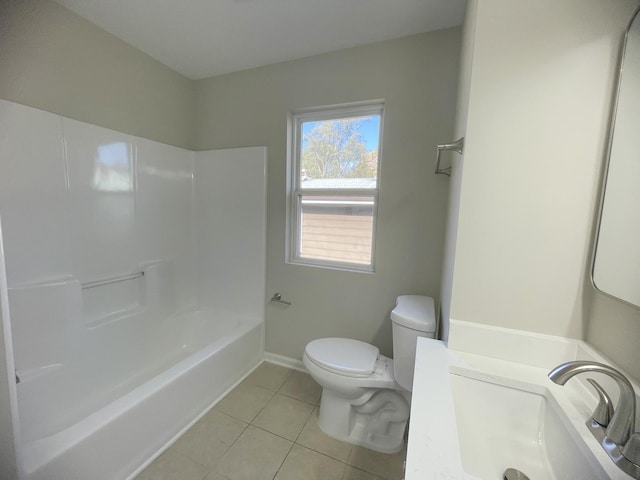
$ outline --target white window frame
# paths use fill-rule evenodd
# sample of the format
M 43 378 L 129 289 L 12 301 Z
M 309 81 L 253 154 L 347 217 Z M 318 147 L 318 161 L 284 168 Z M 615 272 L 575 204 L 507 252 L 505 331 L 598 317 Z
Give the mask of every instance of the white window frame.
M 288 123 L 287 192 L 287 229 L 286 262 L 291 264 L 311 266 L 342 270 L 371 273 L 375 273 L 375 254 L 381 166 L 384 123 L 384 100 L 374 101 L 327 107 L 320 107 L 293 112 L 289 114 Z M 301 188 L 301 158 L 302 124 L 311 121 L 333 120 L 343 118 L 348 118 L 369 115 L 380 115 L 380 123 L 376 183 L 376 189 L 329 189 L 325 188 L 319 189 Z M 302 195 L 339 196 L 350 196 L 354 197 L 369 196 L 373 197 L 371 261 L 367 264 L 309 258 L 300 256 L 301 242 L 301 223 Z

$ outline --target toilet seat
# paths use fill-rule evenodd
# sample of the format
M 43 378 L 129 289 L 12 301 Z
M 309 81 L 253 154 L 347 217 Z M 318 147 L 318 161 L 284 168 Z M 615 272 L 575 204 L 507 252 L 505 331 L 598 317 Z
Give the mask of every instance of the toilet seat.
M 309 360 L 310 360 L 318 366 L 333 373 L 350 377 L 367 377 L 374 373 L 380 352 L 378 348 L 374 346 L 364 342 L 352 339 L 342 338 L 321 338 L 308 343 L 305 349 L 305 353 Z
M 366 389 L 372 388 L 401 389 L 395 380 L 393 372 L 393 360 L 382 355 L 377 347 L 357 340 L 341 338 L 324 338 L 311 341 L 305 349 L 303 356 L 303 363 L 311 375 L 324 387 L 330 385 L 352 398 L 359 396 L 364 393 Z

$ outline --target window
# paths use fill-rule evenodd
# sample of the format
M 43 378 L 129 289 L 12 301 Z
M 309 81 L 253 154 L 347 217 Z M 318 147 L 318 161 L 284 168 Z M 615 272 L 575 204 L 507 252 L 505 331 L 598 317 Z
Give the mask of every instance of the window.
M 289 231 L 288 260 L 294 263 L 367 271 L 374 271 L 373 261 L 378 193 L 383 107 L 380 103 L 325 109 L 316 109 L 292 115 L 290 123 L 290 186 L 288 227 Z

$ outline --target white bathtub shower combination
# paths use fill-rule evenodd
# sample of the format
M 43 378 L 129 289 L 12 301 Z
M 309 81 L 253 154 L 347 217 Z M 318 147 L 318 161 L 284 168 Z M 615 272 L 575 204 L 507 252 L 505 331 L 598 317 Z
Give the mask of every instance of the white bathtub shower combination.
M 8 288 L 11 332 L 17 378 L 18 455 L 22 479 L 120 479 L 132 476 L 150 458 L 190 424 L 262 359 L 264 346 L 265 194 L 266 148 L 259 147 L 203 152 L 193 152 L 101 128 L 0 100 L 0 207 Z

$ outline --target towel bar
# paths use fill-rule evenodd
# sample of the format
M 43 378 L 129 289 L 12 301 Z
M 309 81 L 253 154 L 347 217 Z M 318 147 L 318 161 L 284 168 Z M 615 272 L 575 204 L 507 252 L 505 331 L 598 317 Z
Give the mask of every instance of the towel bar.
M 444 168 L 440 168 L 440 155 L 442 151 L 454 151 L 460 154 L 464 153 L 463 152 L 464 142 L 464 136 L 453 143 L 437 145 L 436 165 L 435 170 L 435 174 L 442 174 L 450 176 L 451 172 L 451 166 Z
M 119 276 L 101 279 L 85 282 L 81 284 L 82 289 L 87 289 L 99 286 L 110 284 L 133 279 L 144 276 L 144 271 L 140 271 L 142 272 L 138 272 Z

